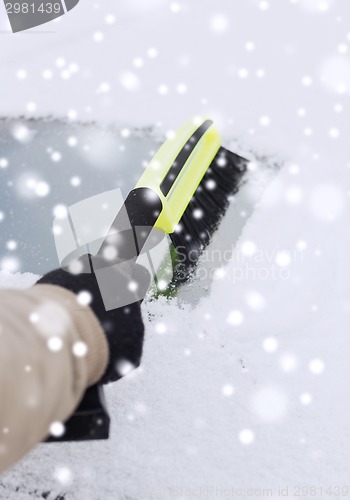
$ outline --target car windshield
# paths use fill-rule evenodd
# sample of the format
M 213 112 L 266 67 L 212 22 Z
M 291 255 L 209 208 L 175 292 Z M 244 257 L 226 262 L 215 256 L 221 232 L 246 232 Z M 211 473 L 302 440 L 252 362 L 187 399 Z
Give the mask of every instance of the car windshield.
M 0 270 L 28 272 L 40 275 L 60 266 L 53 231 L 53 221 L 69 207 L 79 203 L 79 221 L 85 222 L 85 214 L 88 224 L 95 205 L 81 202 L 104 192 L 111 212 L 114 203 L 112 190 L 120 189 L 124 198 L 135 185 L 144 169 L 163 141 L 151 128 L 135 129 L 119 128 L 115 126 L 105 127 L 91 123 L 64 122 L 59 120 L 17 120 L 0 120 Z M 252 156 L 262 168 L 252 168 L 248 179 L 239 191 L 230 207 L 211 244 L 212 254 L 229 256 L 256 202 L 280 166 L 272 159 L 264 157 L 259 159 L 253 152 Z M 182 295 L 193 303 L 202 296 L 204 287 L 209 294 L 212 278 L 208 271 L 206 280 L 200 278 L 201 286 L 192 289 L 188 296 L 185 286 Z M 211 267 L 203 256 L 201 268 Z M 215 267 L 220 267 L 225 262 L 217 261 Z M 231 149 L 236 150 L 237 144 L 233 143 Z
M 0 227 L 1 269 L 42 274 L 59 266 L 52 229 L 55 215 L 67 207 L 89 197 L 120 187 L 124 196 L 133 188 L 143 169 L 159 146 L 154 134 L 149 130 L 138 131 L 113 127 L 100 127 L 93 124 L 69 123 L 57 120 L 0 120 Z

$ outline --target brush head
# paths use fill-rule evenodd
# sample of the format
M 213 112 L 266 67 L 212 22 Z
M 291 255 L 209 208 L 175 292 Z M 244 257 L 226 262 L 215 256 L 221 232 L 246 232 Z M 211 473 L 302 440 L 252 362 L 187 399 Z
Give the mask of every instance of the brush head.
M 213 234 L 217 228 L 228 207 L 231 198 L 238 191 L 247 168 L 247 160 L 226 149 L 221 147 L 217 153 L 182 216 L 174 232 L 169 235 L 175 250 L 175 268 L 173 284 L 178 284 L 187 281 L 195 267 L 201 254 L 210 241 Z

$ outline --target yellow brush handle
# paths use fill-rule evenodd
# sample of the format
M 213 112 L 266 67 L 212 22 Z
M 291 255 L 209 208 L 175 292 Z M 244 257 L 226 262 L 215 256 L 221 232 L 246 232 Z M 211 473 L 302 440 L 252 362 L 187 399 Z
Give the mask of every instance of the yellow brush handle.
M 149 188 L 156 192 L 162 203 L 163 209 L 154 226 L 158 229 L 169 234 L 173 232 L 217 153 L 221 145 L 221 137 L 215 124 L 207 119 L 188 121 L 179 128 L 172 137 L 163 144 L 154 157 L 137 183 L 136 188 Z M 171 175 L 171 171 L 179 157 L 180 153 L 184 154 L 186 150 L 191 144 L 191 139 L 194 140 L 195 135 L 204 123 L 207 128 L 195 146 L 190 155 L 176 175 L 168 192 L 165 194 L 161 187 L 166 177 Z

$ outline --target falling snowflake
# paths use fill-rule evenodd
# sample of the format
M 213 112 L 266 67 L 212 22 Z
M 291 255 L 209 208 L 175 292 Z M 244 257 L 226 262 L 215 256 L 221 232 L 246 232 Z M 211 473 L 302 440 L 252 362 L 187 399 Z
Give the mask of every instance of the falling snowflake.
M 286 194 L 286 200 L 289 204 L 293 205 L 297 205 L 301 202 L 303 198 L 303 194 L 302 189 L 298 186 L 292 186 L 287 189 Z
M 315 375 L 319 375 L 323 373 L 325 369 L 325 365 L 323 361 L 320 359 L 313 359 L 309 364 L 309 369 L 311 373 Z
M 270 7 L 270 3 L 266 0 L 262 0 L 259 2 L 259 6 L 260 10 L 265 11 L 267 11 Z
M 262 126 L 269 126 L 271 122 L 271 119 L 267 116 L 262 116 L 259 121 Z
M 225 384 L 222 388 L 222 392 L 223 396 L 228 397 L 232 396 L 234 393 L 234 387 L 230 384 Z
M 343 192 L 340 187 L 332 182 L 327 183 L 322 183 L 315 186 L 310 193 L 309 203 L 312 214 L 318 219 L 324 221 L 331 221 L 342 215 L 345 208 L 345 197 Z
M 63 342 L 61 338 L 57 336 L 52 336 L 54 337 L 49 338 L 47 342 L 48 349 L 54 352 L 57 352 L 61 350 L 63 346 Z
M 220 34 L 225 32 L 228 30 L 229 26 L 229 20 L 227 16 L 223 14 L 216 14 L 211 18 L 210 22 L 210 26 L 211 30 L 215 32 Z
M 307 75 L 302 78 L 302 84 L 306 87 L 310 87 L 312 85 L 313 81 L 311 77 Z
M 253 51 L 255 50 L 255 46 L 254 42 L 250 41 L 245 43 L 245 49 L 249 52 Z
M 287 353 L 287 354 L 282 355 L 280 359 L 280 365 L 283 371 L 287 373 L 289 373 L 294 372 L 298 365 L 298 363 L 297 359 L 295 355 L 291 353 Z
M 17 72 L 17 77 L 19 80 L 23 80 L 27 78 L 28 74 L 27 76 L 27 71 L 23 69 L 19 69 Z
M 28 112 L 35 112 L 37 109 L 37 104 L 35 102 L 31 101 L 26 104 L 26 108 Z
M 65 427 L 63 423 L 58 421 L 54 421 L 50 426 L 49 430 L 51 435 L 55 437 L 62 437 L 65 432 Z
M 185 94 L 187 91 L 187 86 L 185 84 L 181 83 L 177 85 L 176 90 L 179 94 Z
M 88 347 L 86 343 L 82 341 L 78 341 L 73 344 L 72 353 L 77 357 L 82 357 L 86 356 L 88 351 Z
M 53 76 L 53 72 L 51 70 L 47 69 L 43 71 L 42 76 L 45 80 L 51 80 Z
M 68 467 L 64 466 L 57 466 L 55 470 L 53 475 L 54 479 L 60 483 L 62 485 L 66 487 L 71 485 L 73 481 L 73 476 L 72 472 Z
M 12 129 L 12 134 L 15 139 L 19 142 L 25 144 L 29 143 L 33 138 L 35 136 L 36 132 L 27 127 L 27 125 L 19 123 L 15 125 Z
M 0 264 L 0 269 L 12 273 L 16 273 L 20 268 L 20 262 L 18 258 L 10 256 L 1 259 Z
M 7 249 L 11 251 L 13 251 L 17 249 L 17 245 L 18 246 L 16 241 L 14 240 L 9 240 L 6 244 Z
M 56 66 L 59 68 L 63 68 L 66 64 L 66 60 L 62 57 L 58 57 L 55 62 Z
M 141 85 L 139 78 L 136 74 L 129 71 L 125 71 L 120 75 L 120 79 L 119 80 L 121 84 L 126 90 L 134 92 L 135 91 L 139 90 L 139 89 Z
M 0 158 L 0 168 L 4 169 L 8 167 L 9 163 L 8 159 L 6 158 Z
M 180 12 L 181 10 L 181 5 L 177 2 L 173 2 L 170 4 L 170 8 L 171 12 L 176 13 Z
M 157 57 L 158 55 L 158 51 L 155 47 L 151 47 L 147 50 L 147 54 L 150 59 L 153 59 Z
M 329 136 L 334 139 L 338 138 L 340 134 L 339 129 L 338 129 L 334 127 L 329 130 Z
M 262 421 L 271 423 L 280 421 L 284 418 L 287 412 L 289 402 L 285 392 L 279 388 L 271 387 L 263 387 L 253 394 L 251 403 L 254 412 Z
M 105 20 L 106 24 L 111 25 L 115 24 L 116 20 L 115 16 L 112 14 L 108 14 L 105 18 Z
M 57 151 L 54 151 L 51 155 L 51 160 L 56 163 L 61 161 L 62 157 L 61 153 Z
M 331 91 L 337 94 L 346 94 L 350 89 L 350 63 L 348 59 L 338 55 L 335 56 L 332 56 L 326 59 L 323 64 L 320 71 L 321 81 L 326 88 Z
M 253 431 L 249 429 L 244 429 L 239 433 L 238 438 L 241 443 L 245 445 L 249 445 L 253 443 L 255 439 L 255 435 Z
M 162 334 L 166 333 L 167 329 L 167 325 L 164 323 L 160 322 L 155 325 L 155 330 L 158 334 Z
M 244 319 L 243 313 L 237 310 L 232 310 L 234 311 L 231 311 L 227 319 L 227 321 L 230 325 L 237 326 L 242 324 Z
M 163 96 L 168 94 L 169 90 L 168 86 L 164 84 L 161 84 L 158 88 L 158 93 Z
M 104 34 L 100 31 L 98 31 L 93 34 L 93 40 L 98 43 L 103 41 L 104 39 Z
M 241 243 L 240 247 L 241 253 L 245 256 L 251 257 L 252 256 L 256 253 L 257 249 L 256 245 L 254 242 L 250 241 L 245 241 Z
M 133 62 L 133 66 L 136 68 L 140 68 L 144 66 L 144 61 L 141 57 L 137 57 L 135 58 L 134 58 Z
M 78 142 L 78 139 L 76 137 L 72 136 L 71 136 L 67 139 L 67 143 L 70 147 L 74 147 L 77 146 Z
M 245 300 L 247 304 L 252 310 L 259 311 L 263 310 L 265 306 L 266 302 L 264 298 L 259 292 L 253 290 L 251 291 L 246 292 L 245 296 Z
M 37 196 L 40 197 L 46 197 L 50 192 L 50 187 L 48 183 L 44 181 L 40 181 L 35 183 L 34 190 Z
M 303 240 L 298 240 L 296 246 L 299 251 L 304 251 L 307 247 L 307 243 Z
M 56 205 L 53 210 L 53 215 L 58 219 L 63 219 L 67 216 L 68 212 L 68 210 L 66 206 L 61 204 L 60 205 Z
M 92 302 L 93 298 L 90 292 L 85 290 L 80 292 L 77 295 L 77 301 L 80 305 L 85 306 L 87 306 Z
M 240 68 L 237 73 L 239 78 L 244 79 L 246 79 L 249 75 L 249 71 L 245 68 Z
M 277 253 L 276 258 L 275 260 L 277 265 L 281 267 L 286 267 L 290 265 L 292 261 L 291 255 L 290 252 L 284 251 L 282 251 Z
M 135 365 L 129 361 L 127 360 L 121 360 L 117 362 L 115 367 L 117 372 L 120 376 L 125 376 L 135 369 Z
M 271 353 L 275 352 L 278 348 L 278 343 L 276 339 L 272 337 L 267 337 L 269 338 L 264 339 L 263 344 L 263 349 L 267 352 Z
M 302 393 L 300 397 L 300 401 L 303 405 L 307 406 L 308 404 L 309 406 L 312 401 L 312 398 L 311 394 L 307 393 Z
M 73 187 L 77 187 L 81 185 L 81 178 L 77 176 L 75 176 L 71 178 L 70 182 Z

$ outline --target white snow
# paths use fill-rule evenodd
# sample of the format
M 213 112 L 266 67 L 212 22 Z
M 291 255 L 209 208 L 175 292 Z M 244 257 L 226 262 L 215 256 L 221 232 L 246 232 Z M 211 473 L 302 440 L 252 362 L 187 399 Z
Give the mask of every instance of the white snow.
M 34 284 L 41 277 L 30 273 L 18 273 L 14 274 L 8 271 L 1 270 L 0 273 L 0 288 L 19 288 L 23 289 L 28 288 Z
M 143 305 L 147 332 L 142 367 L 105 389 L 112 422 L 110 441 L 102 442 L 41 445 L 1 479 L 0 498 L 23 500 L 35 497 L 34 492 L 51 491 L 50 500 L 67 491 L 66 500 L 142 498 L 193 499 L 197 487 L 210 488 L 207 498 L 219 497 L 218 489 L 273 489 L 270 498 L 280 498 L 279 489 L 289 487 L 290 496 L 296 486 L 341 487 L 349 483 L 350 347 L 348 336 L 350 305 L 349 214 L 350 168 L 348 142 L 350 67 L 346 52 L 337 48 L 348 40 L 349 4 L 340 1 L 298 0 L 246 1 L 242 2 L 198 0 L 177 2 L 129 0 L 96 2 L 80 1 L 79 6 L 58 22 L 38 29 L 55 33 L 3 37 L 0 58 L 2 76 L 1 114 L 36 116 L 51 114 L 72 119 L 118 122 L 125 128 L 156 123 L 164 134 L 189 116 L 202 114 L 214 116 L 227 139 L 238 140 L 247 149 L 278 153 L 287 163 L 266 191 L 245 226 L 238 245 L 232 252 L 233 229 L 224 221 L 206 255 L 226 242 L 228 250 L 213 280 L 197 281 L 183 289 L 178 300 L 160 299 Z M 0 286 L 29 287 L 38 277 L 0 272 Z M 55 63 L 60 58 L 80 68 L 66 80 Z M 232 204 L 227 220 L 241 217 Z M 108 82 L 109 92 L 96 92 L 103 82 Z M 97 145 L 90 155 L 90 162 L 102 151 Z M 200 265 L 204 272 L 212 267 L 203 261 Z M 79 185 L 81 180 L 72 176 L 72 184 Z M 252 42 L 255 50 L 245 49 Z
M 145 492 L 150 496 L 164 498 L 171 487 L 192 488 L 208 485 L 220 487 L 270 488 L 276 493 L 280 484 L 292 487 L 302 484 L 346 484 L 349 470 L 348 461 L 350 390 L 348 385 L 350 348 L 346 339 L 349 311 L 348 251 L 350 240 L 344 233 L 345 210 L 331 221 L 316 219 L 306 200 L 298 209 L 281 199 L 271 204 L 269 192 L 275 190 L 272 184 L 244 229 L 242 241 L 255 241 L 256 251 L 240 254 L 237 249 L 225 268 L 225 276 L 213 283 L 210 295 L 202 299 L 197 306 L 161 299 L 145 304 L 144 312 L 147 328 L 145 350 L 142 367 L 118 383 L 106 388 L 108 405 L 112 418 L 111 438 L 108 442 L 59 445 L 41 445 L 3 478 L 8 499 L 12 488 L 18 485 L 25 499 L 33 489 L 52 490 L 53 494 L 69 491 L 67 498 L 121 498 L 125 495 L 140 499 Z M 29 285 L 35 277 L 1 273 L 1 286 Z M 278 275 L 275 258 L 281 248 L 288 250 L 292 258 L 286 275 Z M 311 192 L 314 169 L 303 168 L 299 175 L 301 185 Z M 61 463 L 71 471 L 72 481 L 63 485 L 57 478 L 57 468 Z M 292 174 L 285 168 L 276 180 L 279 186 L 285 186 Z M 307 247 L 296 252 L 296 244 L 302 236 L 307 242 Z M 320 256 L 315 255 L 316 248 L 322 252 Z M 328 174 L 318 168 L 322 177 Z M 192 288 L 202 286 L 194 281 Z M 342 184 L 347 181 L 346 169 Z

